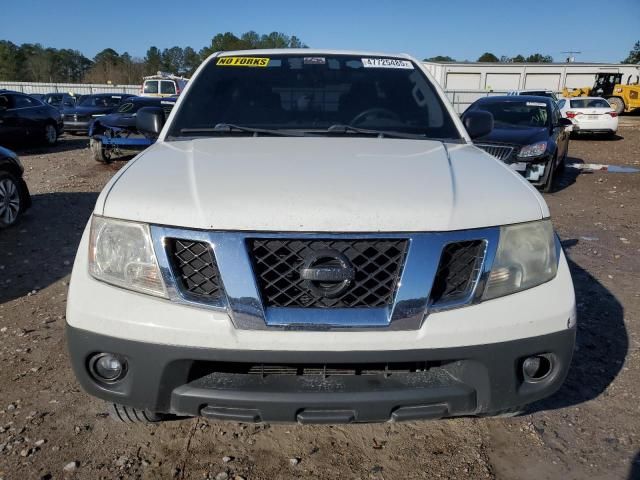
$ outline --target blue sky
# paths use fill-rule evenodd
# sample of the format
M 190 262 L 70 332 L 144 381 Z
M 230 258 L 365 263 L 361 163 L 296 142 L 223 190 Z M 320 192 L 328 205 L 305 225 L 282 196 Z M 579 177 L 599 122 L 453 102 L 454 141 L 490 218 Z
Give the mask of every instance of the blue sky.
M 460 60 L 474 60 L 485 51 L 511 56 L 539 52 L 551 55 L 558 61 L 564 60 L 566 50 L 581 50 L 578 61 L 619 62 L 640 38 L 640 0 L 618 0 L 608 3 L 598 0 L 452 0 L 444 1 L 422 0 L 317 1 L 237 0 L 218 1 L 190 0 L 109 0 L 100 2 L 85 0 L 23 0 L 1 2 L 0 38 L 16 43 L 39 42 L 46 46 L 78 49 L 90 58 L 107 46 L 142 58 L 151 44 L 161 48 L 175 46 L 191 46 L 198 50 L 209 43 L 215 33 L 229 31 L 239 34 L 248 30 L 264 33 L 278 31 L 296 35 L 311 47 L 361 49 L 391 52 L 406 52 L 421 58 L 437 55 L 448 55 Z

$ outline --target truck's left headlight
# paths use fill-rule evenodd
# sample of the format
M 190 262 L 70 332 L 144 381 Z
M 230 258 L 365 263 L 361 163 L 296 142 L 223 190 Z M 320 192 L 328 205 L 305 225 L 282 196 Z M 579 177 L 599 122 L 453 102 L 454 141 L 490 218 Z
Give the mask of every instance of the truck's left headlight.
M 157 296 L 166 297 L 166 290 L 154 251 L 151 237 L 148 225 L 140 223 L 118 220 L 93 215 L 91 224 L 89 254 L 89 272 L 96 279 L 124 288 Z
M 489 299 L 503 296 L 537 286 L 554 278 L 557 272 L 558 255 L 553 228 L 550 219 L 501 227 L 498 247 L 486 287 L 484 292 L 483 299 Z

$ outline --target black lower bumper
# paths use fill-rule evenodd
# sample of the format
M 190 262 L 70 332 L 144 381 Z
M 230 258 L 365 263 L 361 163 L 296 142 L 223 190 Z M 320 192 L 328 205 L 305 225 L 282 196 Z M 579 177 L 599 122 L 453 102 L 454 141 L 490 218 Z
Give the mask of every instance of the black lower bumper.
M 279 351 L 219 350 L 143 343 L 104 336 L 67 326 L 67 339 L 73 368 L 80 383 L 88 393 L 108 401 L 154 412 L 249 422 L 335 423 L 397 421 L 465 415 L 489 414 L 521 406 L 551 395 L 562 385 L 570 365 L 575 339 L 575 328 L 543 336 L 481 346 L 397 351 L 309 352 Z M 100 352 L 115 353 L 127 360 L 127 374 L 118 382 L 112 385 L 97 381 L 89 372 L 90 358 Z M 522 369 L 522 360 L 531 355 L 544 355 L 551 360 L 552 370 L 544 379 L 526 382 Z M 314 374 L 282 374 L 283 370 L 245 371 L 238 365 L 307 365 L 325 365 L 326 371 Z M 419 370 L 385 370 L 367 371 L 367 365 L 402 365 L 418 361 L 426 367 Z M 359 365 L 358 374 L 333 374 L 334 367 Z

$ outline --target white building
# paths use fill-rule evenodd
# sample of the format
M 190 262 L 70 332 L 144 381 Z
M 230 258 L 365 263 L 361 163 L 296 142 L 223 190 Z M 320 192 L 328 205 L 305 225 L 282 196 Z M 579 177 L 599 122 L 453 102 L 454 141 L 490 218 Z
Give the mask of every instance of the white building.
M 424 62 L 424 64 L 449 96 L 458 110 L 462 110 L 480 96 L 492 93 L 498 94 L 513 90 L 530 89 L 545 89 L 561 92 L 565 87 L 572 88 L 593 86 L 596 74 L 601 72 L 622 73 L 624 83 L 630 76 L 634 82 L 640 74 L 640 66 L 623 64 L 581 63 L 460 63 L 444 63 Z

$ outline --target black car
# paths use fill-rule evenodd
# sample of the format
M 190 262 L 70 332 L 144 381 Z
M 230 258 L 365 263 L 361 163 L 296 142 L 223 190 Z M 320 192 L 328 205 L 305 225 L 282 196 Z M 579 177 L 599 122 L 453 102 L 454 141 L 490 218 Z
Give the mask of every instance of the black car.
M 94 119 L 114 112 L 118 107 L 123 99 L 129 98 L 134 95 L 128 94 L 98 94 L 84 95 L 79 98 L 74 106 L 62 108 L 64 126 L 64 130 L 73 133 L 84 133 L 88 132 L 89 126 Z
M 0 146 L 0 228 L 8 227 L 16 223 L 19 218 L 31 205 L 31 198 L 27 186 L 22 177 L 23 171 L 23 167 L 17 155 L 13 152 Z
M 571 121 L 562 117 L 555 101 L 548 97 L 516 95 L 512 96 L 497 96 L 481 98 L 472 104 L 462 116 L 463 124 L 470 111 L 483 111 L 491 113 L 494 120 L 494 128 L 489 134 L 474 140 L 475 145 L 483 149 L 519 172 L 533 184 L 547 192 L 551 192 L 555 170 L 563 168 L 568 151 L 569 135 L 567 127 L 571 125 Z
M 77 97 L 68 93 L 47 93 L 42 96 L 41 100 L 45 103 L 54 107 L 60 110 L 67 108 L 73 108 L 75 105 Z
M 55 108 L 45 104 L 39 100 L 28 95 L 8 90 L 0 90 L 0 143 L 15 143 L 19 141 L 31 140 L 52 145 L 56 143 L 63 130 L 63 125 L 60 112 Z
M 121 150 L 143 150 L 154 143 L 156 139 L 142 134 L 137 129 L 136 125 L 137 111 L 144 107 L 157 107 L 162 108 L 166 119 L 175 105 L 177 97 L 162 98 L 158 97 L 131 97 L 122 101 L 116 112 L 96 118 L 89 127 L 90 145 L 93 157 L 97 161 L 103 163 L 109 163 L 114 156 L 122 154 Z

